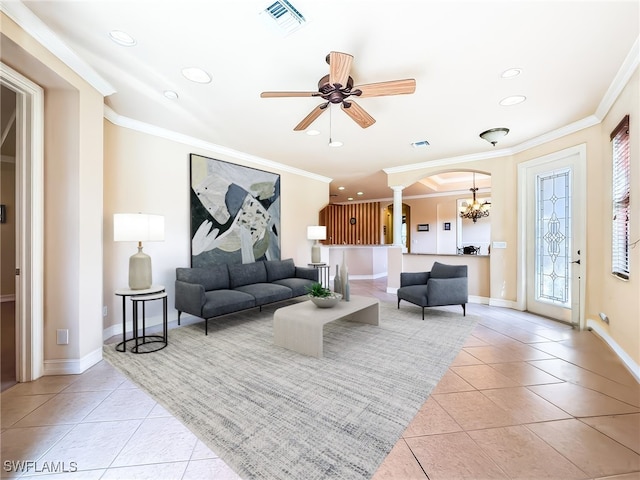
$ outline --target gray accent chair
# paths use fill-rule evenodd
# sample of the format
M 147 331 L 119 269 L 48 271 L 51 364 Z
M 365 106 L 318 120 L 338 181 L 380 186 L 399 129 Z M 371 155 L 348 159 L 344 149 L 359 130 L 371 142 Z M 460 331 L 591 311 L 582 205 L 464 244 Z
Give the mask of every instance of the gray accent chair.
M 466 304 L 468 300 L 468 282 L 466 265 L 450 265 L 434 262 L 430 272 L 402 272 L 400 279 L 400 287 L 397 292 L 398 304 L 398 310 L 400 306 L 400 301 L 403 300 L 422 307 L 422 318 L 424 321 L 424 311 L 425 307 L 452 305 L 461 304 L 463 311 L 463 315 L 466 315 Z

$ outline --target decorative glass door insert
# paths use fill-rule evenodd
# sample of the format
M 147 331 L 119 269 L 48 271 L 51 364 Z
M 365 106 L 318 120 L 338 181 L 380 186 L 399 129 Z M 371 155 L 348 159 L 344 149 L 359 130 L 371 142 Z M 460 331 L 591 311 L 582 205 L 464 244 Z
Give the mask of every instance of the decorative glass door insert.
M 571 168 L 556 171 L 541 173 L 536 176 L 535 284 L 535 301 L 550 303 L 560 307 L 571 308 Z

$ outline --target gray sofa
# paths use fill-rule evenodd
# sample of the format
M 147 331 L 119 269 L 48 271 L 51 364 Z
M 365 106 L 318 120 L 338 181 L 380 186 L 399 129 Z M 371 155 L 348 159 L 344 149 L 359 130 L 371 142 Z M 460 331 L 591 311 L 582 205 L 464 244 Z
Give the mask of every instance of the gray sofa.
M 205 334 L 208 334 L 208 320 L 218 316 L 289 299 L 307 294 L 307 287 L 318 281 L 318 270 L 311 267 L 296 267 L 293 259 L 260 261 L 244 264 L 222 264 L 209 267 L 176 268 L 175 295 L 175 306 L 178 311 L 178 325 L 182 312 L 203 318 L 205 322 Z
M 461 304 L 463 311 L 463 315 L 466 315 L 466 304 L 468 300 L 468 282 L 466 265 L 450 265 L 434 262 L 430 272 L 401 272 L 400 287 L 397 292 L 398 304 L 398 310 L 400 306 L 400 301 L 404 300 L 422 307 L 422 318 L 424 321 L 424 311 L 425 307 L 452 305 Z

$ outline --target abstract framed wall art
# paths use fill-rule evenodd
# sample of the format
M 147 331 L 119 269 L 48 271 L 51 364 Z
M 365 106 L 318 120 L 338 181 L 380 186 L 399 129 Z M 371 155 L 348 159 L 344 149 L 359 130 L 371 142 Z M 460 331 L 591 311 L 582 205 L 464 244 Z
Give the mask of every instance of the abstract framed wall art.
M 203 267 L 214 264 L 248 263 L 259 260 L 280 260 L 280 175 L 195 154 L 190 154 L 190 165 L 191 267 Z

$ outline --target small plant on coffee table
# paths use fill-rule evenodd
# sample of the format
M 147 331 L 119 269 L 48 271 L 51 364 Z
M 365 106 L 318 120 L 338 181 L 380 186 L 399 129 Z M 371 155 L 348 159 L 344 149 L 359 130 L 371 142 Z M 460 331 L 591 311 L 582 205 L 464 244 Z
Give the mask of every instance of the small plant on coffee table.
M 333 292 L 329 289 L 322 286 L 322 284 L 315 282 L 310 287 L 306 287 L 307 292 L 309 296 L 314 297 L 325 298 L 333 296 Z

